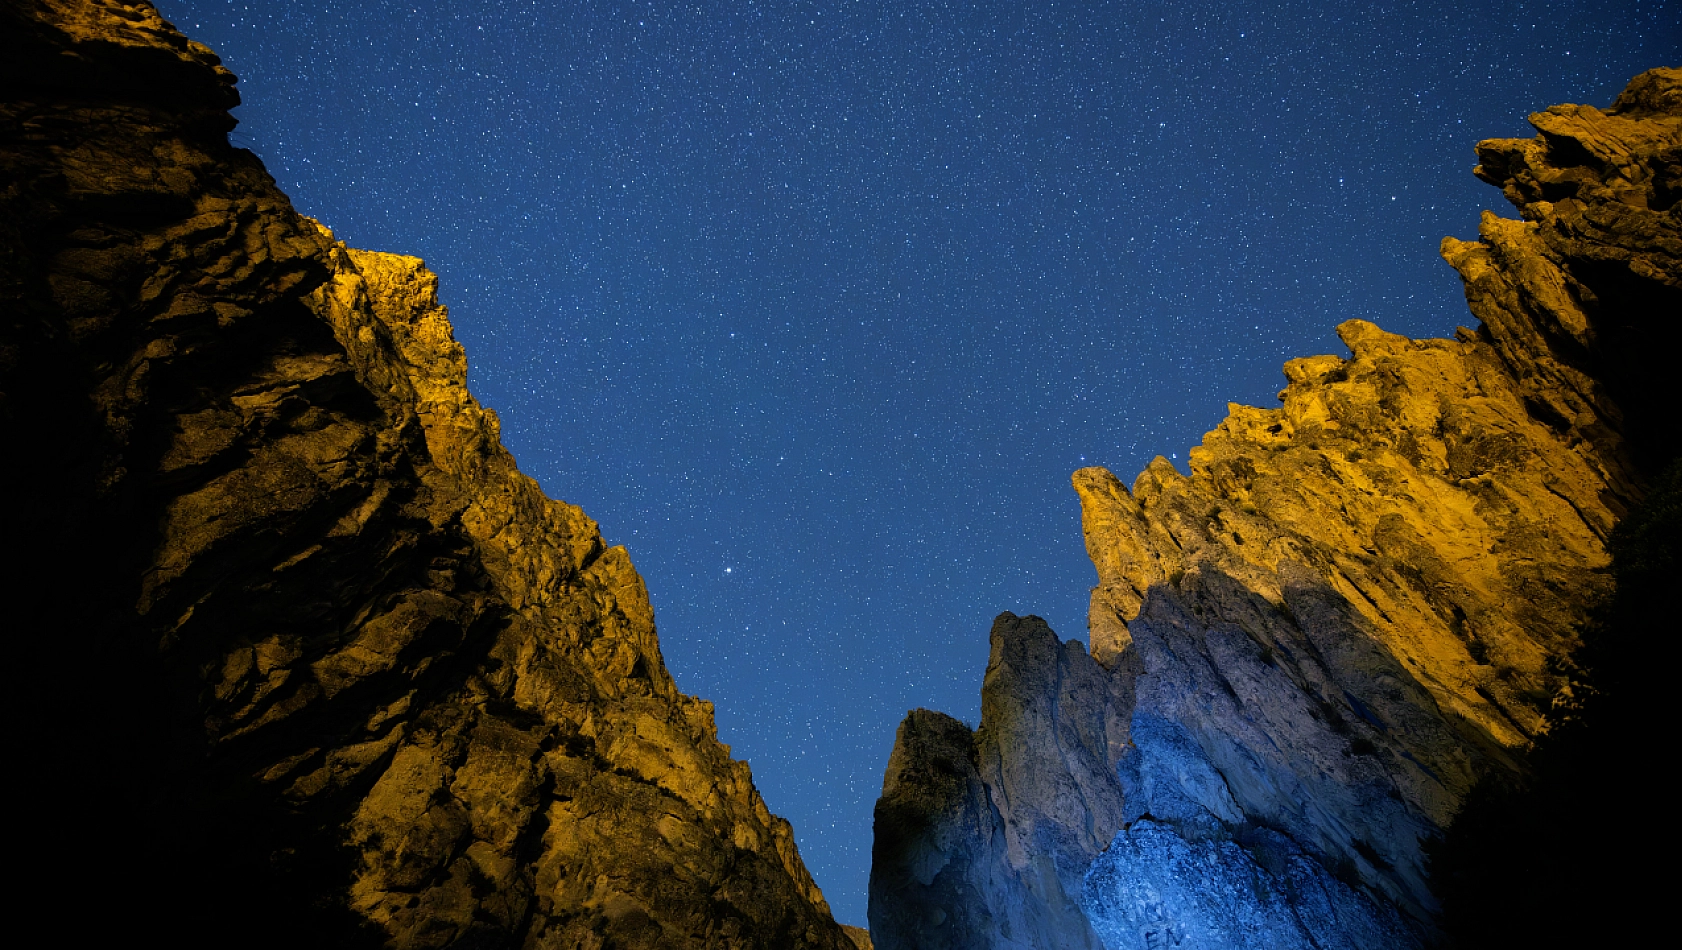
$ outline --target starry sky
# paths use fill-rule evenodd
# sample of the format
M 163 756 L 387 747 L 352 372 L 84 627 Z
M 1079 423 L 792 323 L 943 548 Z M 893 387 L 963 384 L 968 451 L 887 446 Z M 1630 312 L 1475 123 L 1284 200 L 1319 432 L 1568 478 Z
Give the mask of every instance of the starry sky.
M 1101 463 L 1129 481 L 1153 455 L 1182 459 L 1232 402 L 1273 406 L 1286 358 L 1342 350 L 1331 328 L 1355 316 L 1413 336 L 1442 336 L 1468 320 L 1457 278 L 1435 253 L 1442 235 L 1473 237 L 1481 208 L 1509 209 L 1470 173 L 1477 139 L 1531 134 L 1523 116 L 1555 102 L 1606 104 L 1641 69 L 1682 62 L 1682 2 L 1165 3 L 877 0 L 794 2 L 156 0 L 167 19 L 217 51 L 242 81 L 235 142 L 256 152 L 297 206 L 354 246 L 422 256 L 439 276 L 478 399 L 501 414 L 507 446 L 550 495 L 581 505 L 631 555 L 650 588 L 665 657 L 681 689 L 715 701 L 721 738 L 748 762 L 771 809 L 792 820 L 803 856 L 842 922 L 864 924 L 873 804 L 899 719 L 921 705 L 977 722 L 990 619 L 1001 610 L 1044 616 L 1063 637 L 1082 637 L 1090 584 L 1070 472 Z

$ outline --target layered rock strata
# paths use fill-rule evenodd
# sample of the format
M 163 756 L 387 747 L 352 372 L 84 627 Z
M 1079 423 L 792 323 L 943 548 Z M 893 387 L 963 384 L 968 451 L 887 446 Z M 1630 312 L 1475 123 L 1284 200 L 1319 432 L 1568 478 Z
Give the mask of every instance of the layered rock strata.
M 1356 320 L 1338 328 L 1352 355 L 1291 360 L 1278 410 L 1239 406 L 1190 453 L 1189 477 L 1158 457 L 1129 489 L 1103 468 L 1075 473 L 1087 548 L 1099 575 L 1089 610 L 1090 649 L 1114 696 L 1127 697 L 1109 791 L 1072 799 L 1043 777 L 1039 800 L 976 770 L 975 819 L 903 778 L 932 773 L 906 734 L 929 713 L 907 719 L 878 809 L 878 850 L 963 857 L 949 868 L 998 865 L 975 849 L 1062 807 L 1064 838 L 1116 831 L 1086 870 L 1078 902 L 1105 947 L 1401 947 L 1430 940 L 1436 910 L 1421 845 L 1441 833 L 1479 777 L 1518 769 L 1518 756 L 1546 727 L 1589 608 L 1606 594 L 1607 536 L 1678 446 L 1677 419 L 1660 397 L 1682 307 L 1682 71 L 1660 68 L 1637 77 L 1609 110 L 1564 105 L 1532 117 L 1536 139 L 1481 142 L 1478 176 L 1502 188 L 1524 220 L 1484 216 L 1478 242 L 1443 241 L 1443 255 L 1461 274 L 1479 328 L 1449 340 L 1409 340 Z M 947 906 L 939 870 L 921 892 L 872 887 L 873 936 L 883 948 L 933 945 L 929 921 L 975 917 Z M 1039 721 L 1039 736 L 1092 720 L 1094 709 L 1044 703 L 1045 695 L 988 715 Z M 985 907 L 1034 902 L 1027 887 L 998 876 Z M 1004 761 L 1040 762 L 1043 751 L 1033 741 L 1000 749 Z M 1018 946 L 997 927 L 969 945 Z M 943 748 L 963 745 L 948 723 Z M 973 822 L 968 839 L 949 826 Z
M 679 693 L 662 661 L 646 590 L 628 558 L 576 507 L 547 498 L 499 444 L 497 417 L 475 401 L 433 277 L 416 258 L 349 249 L 293 209 L 255 157 L 228 144 L 235 78 L 143 2 L 27 0 L 0 8 L 4 102 L 0 106 L 0 438 L 4 445 L 4 599 L 16 689 L 11 690 L 29 899 L 38 920 L 88 943 L 130 933 L 167 933 L 178 945 L 852 948 L 799 859 L 788 824 L 768 812 L 745 765 L 717 740 L 710 704 Z

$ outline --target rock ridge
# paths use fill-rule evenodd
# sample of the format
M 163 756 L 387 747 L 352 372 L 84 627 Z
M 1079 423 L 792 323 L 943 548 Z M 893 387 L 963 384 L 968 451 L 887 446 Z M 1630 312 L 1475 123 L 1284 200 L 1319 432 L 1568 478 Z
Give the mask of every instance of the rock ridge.
M 1057 826 L 1066 842 L 1112 830 L 1099 849 L 1049 849 L 1048 854 L 1090 855 L 1077 900 L 1084 919 L 1060 918 L 1064 944 L 1113 947 L 1409 947 L 1434 941 L 1437 908 L 1422 846 L 1441 834 L 1474 784 L 1489 774 L 1511 774 L 1568 693 L 1570 663 L 1591 608 L 1609 593 L 1607 539 L 1682 443 L 1664 388 L 1682 306 L 1682 69 L 1655 69 L 1637 77 L 1609 109 L 1560 105 L 1532 117 L 1536 138 L 1480 142 L 1477 176 L 1503 189 L 1522 220 L 1483 215 L 1479 241 L 1443 240 L 1442 256 L 1461 274 L 1478 327 L 1448 340 L 1409 340 L 1357 319 L 1337 328 L 1350 353 L 1290 360 L 1277 410 L 1230 405 L 1228 417 L 1190 453 L 1187 476 L 1159 456 L 1128 488 L 1102 467 L 1074 473 L 1087 550 L 1099 576 L 1089 604 L 1089 645 L 1117 724 L 1103 733 L 1114 749 L 1101 795 L 1072 795 L 1059 784 L 1078 770 L 1045 761 L 1046 737 L 1100 718 L 1097 704 L 1047 703 L 1050 686 L 991 713 L 1001 721 L 1036 723 L 996 754 L 1036 773 L 1036 794 L 999 797 L 1009 767 L 974 775 L 998 807 L 968 838 L 998 843 L 1020 827 Z M 885 787 L 876 829 L 898 855 L 942 848 L 971 869 L 1009 864 L 952 829 L 976 818 L 900 787 Z M 959 916 L 938 875 L 921 891 L 877 887 L 872 873 L 872 934 L 882 948 L 936 945 L 897 922 Z M 1029 884 L 995 873 L 987 906 L 1030 905 L 1040 899 Z M 925 769 L 902 733 L 893 765 L 908 776 Z M 1017 946 L 996 927 L 968 945 Z M 932 844 L 898 840 L 909 829 L 940 828 Z
M 433 276 L 417 258 L 351 249 L 293 208 L 252 154 L 228 145 L 235 80 L 207 48 L 183 37 L 145 2 L 30 0 L 0 8 L 5 98 L 0 126 L 0 297 L 0 432 L 14 453 L 4 472 L 5 601 L 22 684 L 7 700 L 23 729 L 22 774 L 33 776 L 25 850 L 42 861 L 26 892 L 48 920 L 89 940 L 165 928 L 182 944 L 594 947 L 853 947 L 800 860 L 789 825 L 769 812 L 744 764 L 718 741 L 710 703 L 679 693 L 663 663 L 647 593 L 624 548 L 608 545 L 582 510 L 546 497 L 501 445 L 498 417 L 475 400 Z M 64 884 L 97 875 L 100 856 L 144 856 L 143 866 L 97 895 Z

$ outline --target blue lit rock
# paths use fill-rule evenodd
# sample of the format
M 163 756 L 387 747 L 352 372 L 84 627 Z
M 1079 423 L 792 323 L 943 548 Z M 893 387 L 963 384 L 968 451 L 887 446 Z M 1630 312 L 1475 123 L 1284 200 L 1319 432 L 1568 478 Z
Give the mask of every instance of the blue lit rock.
M 900 726 L 876 810 L 869 911 L 872 937 L 882 950 L 950 948 L 1100 948 L 1079 904 L 1085 872 L 1122 824 L 1122 797 L 1114 766 L 1127 743 L 1127 681 L 1110 676 L 1077 641 L 1061 642 L 1042 620 L 1005 613 L 995 621 L 991 635 L 992 650 L 983 688 L 981 725 L 975 731 L 951 717 L 924 709 L 911 712 Z
M 1087 876 L 1085 904 L 1092 925 L 1109 950 L 1154 950 L 1161 946 L 1187 950 L 1385 950 L 1418 945 L 1418 936 L 1393 909 L 1339 880 L 1285 836 L 1263 829 L 1237 840 L 1209 838 L 1188 840 L 1170 827 L 1147 819 L 1138 821 L 1116 836 L 1113 845 L 1095 861 Z

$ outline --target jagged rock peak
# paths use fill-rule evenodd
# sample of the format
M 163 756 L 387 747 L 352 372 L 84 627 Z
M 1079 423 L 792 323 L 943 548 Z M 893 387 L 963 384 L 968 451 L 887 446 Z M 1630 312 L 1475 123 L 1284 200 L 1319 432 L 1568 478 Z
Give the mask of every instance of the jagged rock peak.
M 873 935 L 884 948 L 947 940 L 941 919 L 967 921 L 977 946 L 1010 946 L 1017 920 L 1066 920 L 1064 898 L 1074 896 L 1092 936 L 1105 946 L 1410 948 L 1433 940 L 1436 907 L 1421 846 L 1443 830 L 1476 780 L 1516 769 L 1519 754 L 1546 728 L 1589 609 L 1607 593 L 1607 541 L 1614 526 L 1642 497 L 1644 483 L 1682 447 L 1665 387 L 1682 309 L 1682 70 L 1656 69 L 1637 77 L 1609 110 L 1563 105 L 1533 117 L 1537 138 L 1480 142 L 1478 176 L 1501 187 L 1523 220 L 1484 215 L 1478 242 L 1443 241 L 1481 327 L 1450 340 L 1411 340 L 1358 320 L 1337 328 L 1350 353 L 1290 360 L 1279 409 L 1229 406 L 1229 416 L 1189 454 L 1189 475 L 1159 457 L 1128 487 L 1101 467 L 1074 473 L 1087 549 L 1099 577 L 1088 610 L 1094 689 L 1114 706 L 1098 730 L 1092 703 L 1055 701 L 1062 680 L 1045 675 L 1004 677 L 998 624 L 984 691 L 984 726 L 973 735 L 963 794 L 944 799 L 908 778 L 883 794 L 876 833 L 884 887 L 871 880 Z M 1051 753 L 1068 732 L 1104 737 L 1113 786 L 1073 780 L 1083 763 Z M 933 714 L 908 718 L 891 766 L 907 777 L 926 776 L 932 747 L 912 740 Z M 1046 845 L 1022 850 L 1046 866 L 1024 873 L 1006 846 L 1030 829 Z M 922 888 L 903 886 L 905 855 L 930 856 Z M 988 722 L 1010 723 L 1009 740 L 983 744 Z M 1113 833 L 1097 853 L 1086 842 Z
M 228 145 L 234 79 L 207 49 L 184 38 L 144 3 L 36 0 L 0 9 L 6 97 L 0 105 L 0 314 L 0 438 L 22 454 L 4 468 L 5 540 L 4 600 L 20 609 L 7 631 L 22 670 L 66 672 L 34 679 L 10 698 L 28 715 L 20 762 L 53 780 L 52 795 L 33 801 L 26 848 L 44 863 L 32 885 L 42 915 L 88 939 L 166 928 L 179 944 L 853 948 L 799 859 L 788 824 L 768 812 L 745 765 L 717 740 L 710 703 L 680 694 L 663 664 L 646 590 L 622 547 L 610 547 L 579 508 L 545 497 L 500 444 L 497 416 L 475 401 L 432 274 L 415 258 L 350 249 L 294 210 L 253 155 Z M 64 885 L 97 874 L 91 855 L 144 856 L 143 867 L 112 889 Z
M 903 947 L 1012 948 L 1101 946 L 1078 905 L 1084 871 L 1121 826 L 1122 804 L 1114 766 L 1127 738 L 1125 685 L 1109 679 L 1079 641 L 1061 642 L 1042 619 L 1003 613 L 995 620 L 982 696 L 982 720 L 976 731 L 943 713 L 913 710 L 900 726 L 875 814 L 875 840 L 870 888 L 871 933 L 884 950 Z

